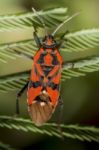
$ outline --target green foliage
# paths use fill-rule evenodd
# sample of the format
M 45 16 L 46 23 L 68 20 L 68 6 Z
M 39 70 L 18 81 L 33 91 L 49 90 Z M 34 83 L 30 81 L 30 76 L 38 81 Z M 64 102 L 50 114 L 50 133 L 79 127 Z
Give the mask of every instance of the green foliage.
M 1 142 L 0 143 L 0 150 L 14 150 L 16 149 L 12 148 L 8 145 Z
M 81 59 L 73 61 L 72 60 L 69 64 L 68 62 L 67 65 L 64 65 L 62 73 L 62 80 L 66 79 L 70 79 L 72 77 L 78 77 L 86 75 L 86 73 L 92 72 L 99 71 L 99 57 L 93 56 L 92 57 L 88 57 L 85 59 Z
M 67 40 L 66 42 L 63 50 L 66 51 L 71 52 L 75 51 L 74 52 L 84 51 L 91 48 L 95 48 L 95 47 L 99 46 L 99 29 L 86 29 L 88 30 L 83 30 L 73 33 L 67 34 L 65 37 L 66 41 Z
M 22 54 L 24 56 L 25 55 L 29 56 L 33 56 L 35 53 L 37 49 L 37 47 L 34 40 L 32 39 L 28 40 L 26 40 L 14 43 L 10 43 L 2 44 L 0 46 L 0 61 L 3 62 L 8 62 L 6 60 L 7 58 L 14 59 Z
M 72 51 L 76 52 L 88 50 L 90 48 L 94 48 L 98 46 L 99 46 L 99 29 L 92 29 L 88 30 L 84 30 L 72 33 L 66 34 L 65 36 L 64 47 L 61 49 L 59 50 L 64 51 L 64 55 L 65 53 L 66 52 L 74 52 Z M 38 48 L 37 47 L 34 40 L 33 39 L 29 39 L 27 40 L 26 40 L 14 43 L 9 43 L 1 44 L 0 47 L 0 61 L 3 61 L 4 63 L 4 59 L 6 62 L 6 58 L 14 59 L 16 57 L 21 54 L 31 56 L 33 56 Z
M 27 71 L 25 72 L 17 73 L 9 75 L 7 75 L 0 77 L 0 91 L 5 92 L 9 90 L 11 90 L 20 89 L 22 86 L 22 84 L 23 86 L 28 79 L 29 73 L 29 71 Z
M 35 26 L 40 27 L 42 27 L 42 24 L 41 23 L 33 12 L 26 12 L 28 13 L 23 13 L 10 15 L 0 16 L 0 31 L 12 31 L 16 29 L 24 29 Z M 59 23 L 66 18 L 67 8 L 54 8 L 56 9 L 52 9 L 44 11 L 39 11 L 38 13 L 40 17 L 41 15 L 44 20 L 46 25 L 46 26 L 51 27 L 58 24 Z
M 90 57 L 82 60 L 72 61 L 69 63 L 68 61 L 67 64 L 63 66 L 62 75 L 62 76 L 61 80 L 64 81 L 67 79 L 71 79 L 73 77 L 78 77 L 86 75 L 86 73 L 97 71 L 99 70 L 99 57 L 98 57 L 92 56 L 94 57 Z M 9 75 L 1 76 L 0 79 L 0 91 L 5 92 L 7 92 L 9 90 L 13 90 L 21 88 L 23 84 L 24 85 L 25 84 L 29 77 L 30 71 L 23 71 L 25 72 L 11 74 Z
M 64 42 L 64 46 L 61 50 L 64 54 L 65 56 L 66 52 L 75 52 L 85 51 L 91 48 L 95 48 L 99 46 L 99 29 L 90 29 L 86 30 L 82 30 L 77 32 L 71 33 L 66 34 L 65 37 Z M 30 132 L 44 134 L 51 136 L 61 137 L 56 124 L 48 123 L 41 127 L 37 127 L 29 120 L 21 118 L 14 118 L 6 116 L 0 116 L 0 127 L 5 127 L 10 129 L 21 130 L 25 132 Z M 88 57 L 85 58 L 72 61 L 68 61 L 63 67 L 62 74 L 62 81 L 65 81 L 65 79 L 69 79 L 73 77 L 76 77 L 83 76 L 90 72 L 98 71 L 99 69 L 99 57 L 97 56 L 91 56 L 90 58 Z M 14 15 L 0 16 L 0 31 L 12 31 L 18 29 L 18 30 L 23 29 L 28 29 L 34 26 L 43 28 L 40 22 L 36 16 L 31 12 L 29 13 Z M 21 41 L 14 43 L 9 43 L 1 44 L 0 47 L 0 62 L 6 62 L 8 58 L 13 59 L 21 55 L 32 56 L 34 55 L 37 49 L 37 47 L 33 39 L 26 39 L 28 40 Z M 99 129 L 94 127 L 90 127 L 75 125 L 61 125 L 64 137 L 81 140 L 82 141 L 86 140 L 87 141 L 95 141 L 99 142 Z M 18 89 L 27 81 L 30 70 L 29 72 L 28 70 L 23 72 L 6 75 L 0 77 L 0 91 L 5 92 L 9 90 L 13 90 Z M 48 28 L 51 27 L 56 26 L 64 20 L 67 16 L 67 9 L 65 8 L 55 8 L 57 9 L 53 9 L 39 12 L 39 15 L 43 17 L 45 23 Z M 56 39 L 59 36 L 57 35 Z
M 30 132 L 42 134 L 50 136 L 54 136 L 60 138 L 61 138 L 61 135 L 59 130 L 57 124 L 50 123 L 46 123 L 44 126 L 38 127 L 33 124 L 33 122 L 27 119 L 21 118 L 17 118 L 6 116 L 0 116 L 0 127 L 4 128 L 4 127 L 9 129 L 22 130 L 24 132 Z M 99 142 L 99 128 L 87 126 L 71 125 L 65 125 L 61 124 L 62 132 L 63 136 L 67 138 L 77 139 L 81 141 L 94 141 Z

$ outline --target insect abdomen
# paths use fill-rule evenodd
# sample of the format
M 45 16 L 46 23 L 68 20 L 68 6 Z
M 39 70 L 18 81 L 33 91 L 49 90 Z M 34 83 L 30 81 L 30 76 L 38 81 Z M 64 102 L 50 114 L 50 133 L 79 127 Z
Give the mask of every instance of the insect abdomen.
M 40 126 L 44 124 L 46 122 L 51 118 L 52 114 L 54 111 L 54 107 L 53 107 L 49 97 L 47 93 L 45 92 L 46 93 L 40 92 L 42 93 L 38 96 L 37 97 L 28 108 L 29 113 L 34 124 L 38 126 Z

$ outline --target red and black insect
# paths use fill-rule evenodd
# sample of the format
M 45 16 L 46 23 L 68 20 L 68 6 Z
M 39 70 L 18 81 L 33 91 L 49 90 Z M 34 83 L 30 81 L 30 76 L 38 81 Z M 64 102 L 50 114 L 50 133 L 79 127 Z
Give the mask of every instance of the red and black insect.
M 64 21 L 64 22 L 60 24 L 52 34 L 47 34 L 47 32 L 45 36 L 41 41 L 37 35 L 36 30 L 34 33 L 34 38 L 36 43 L 38 47 L 38 51 L 36 53 L 33 58 L 33 65 L 32 67 L 30 79 L 18 94 L 17 97 L 17 106 L 16 113 L 19 114 L 19 106 L 18 99 L 26 88 L 28 87 L 27 94 L 27 98 L 28 110 L 32 120 L 34 124 L 35 124 L 39 126 L 43 124 L 48 121 L 51 117 L 58 103 L 60 102 L 61 106 L 61 110 L 63 106 L 63 102 L 60 95 L 60 85 L 61 73 L 62 69 L 63 61 L 62 57 L 59 51 L 59 49 L 61 45 L 63 40 L 63 36 L 59 42 L 57 42 L 54 37 L 54 36 L 56 32 L 67 20 Z M 45 28 L 46 28 L 44 22 L 43 22 L 40 17 L 39 19 L 42 23 L 44 27 Z M 33 9 L 35 13 L 36 13 L 34 9 Z M 71 19 L 70 17 L 69 20 Z
M 28 90 L 27 94 L 28 94 L 27 99 L 29 107 L 29 112 L 31 117 L 33 121 L 36 125 L 41 125 L 45 122 L 49 120 L 53 113 L 58 102 L 60 98 L 60 87 L 59 87 L 61 75 L 62 63 L 63 62 L 62 57 L 59 52 L 58 47 L 58 46 L 52 35 L 49 35 L 45 36 L 41 44 L 40 42 L 40 47 L 36 54 L 35 53 L 33 65 L 31 73 L 31 77 L 28 86 Z

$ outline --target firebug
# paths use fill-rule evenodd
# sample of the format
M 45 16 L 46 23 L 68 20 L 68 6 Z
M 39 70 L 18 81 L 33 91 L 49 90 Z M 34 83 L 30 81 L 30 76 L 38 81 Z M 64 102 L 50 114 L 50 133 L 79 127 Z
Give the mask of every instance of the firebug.
M 34 35 L 34 39 L 38 47 L 38 50 L 32 59 L 33 59 L 33 63 L 31 71 L 30 79 L 26 84 L 19 92 L 17 96 L 16 105 L 16 113 L 19 114 L 19 98 L 27 87 L 27 97 L 28 111 L 32 120 L 35 125 L 40 126 L 42 125 L 49 120 L 54 112 L 57 105 L 59 103 L 61 107 L 60 106 L 61 110 L 62 110 L 63 106 L 63 102 L 60 93 L 60 82 L 62 69 L 63 63 L 63 59 L 59 51 L 59 50 L 61 47 L 63 40 L 63 38 L 65 34 L 61 37 L 60 41 L 56 41 L 54 37 L 56 33 L 64 24 L 65 23 L 77 15 L 78 14 L 75 14 L 61 23 L 55 30 L 52 34 L 48 34 L 46 28 L 44 21 L 39 16 L 33 7 L 34 14 L 35 13 L 36 14 L 43 26 L 46 32 L 44 38 L 42 39 L 39 38 L 35 29 L 35 32 L 32 34 Z M 62 111 L 59 112 L 61 117 L 61 113 Z

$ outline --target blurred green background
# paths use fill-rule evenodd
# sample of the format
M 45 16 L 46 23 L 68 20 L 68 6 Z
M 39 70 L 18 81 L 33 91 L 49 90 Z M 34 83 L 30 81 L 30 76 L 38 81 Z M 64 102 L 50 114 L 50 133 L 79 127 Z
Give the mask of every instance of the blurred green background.
M 77 124 L 90 125 L 94 125 L 99 126 L 99 72 L 94 72 L 96 73 L 91 73 L 84 77 L 77 78 L 73 78 L 62 83 L 61 88 L 61 94 L 64 102 L 64 106 L 63 121 L 67 124 Z M 80 15 L 68 23 L 66 27 L 71 32 L 77 31 L 83 29 L 99 28 L 99 0 L 59 0 L 55 1 L 51 0 L 4 0 L 0 2 L 0 15 L 7 14 L 13 14 L 21 12 L 26 12 L 31 11 L 32 6 L 37 10 L 39 10 L 57 7 L 68 7 L 68 14 L 73 14 L 73 13 L 81 11 Z M 66 150 L 64 149 L 72 150 L 76 149 L 77 150 L 86 150 L 99 144 L 82 142 L 75 140 L 66 139 L 65 142 L 55 138 L 51 138 L 31 133 L 25 133 L 17 131 L 0 128 L 0 140 L 15 147 L 19 149 L 34 149 L 34 148 L 43 150 L 48 149 L 54 149 L 61 150 L 59 149 Z M 21 72 L 19 71 L 30 69 L 32 65 L 32 61 L 25 58 L 18 58 L 14 60 L 8 59 L 8 63 L 4 64 L 0 62 L 0 75 L 8 74 L 16 72 Z M 0 115 L 13 115 L 15 111 L 15 103 L 16 95 L 18 91 L 14 91 L 12 92 L 4 93 L 0 93 Z M 27 30 L 8 32 L 4 32 L 0 33 L 0 43 L 18 41 L 22 39 L 32 38 L 32 29 Z M 94 54 L 99 54 L 99 49 L 98 47 L 95 49 L 91 49 L 84 52 L 74 53 L 68 53 L 64 56 L 66 60 L 87 56 Z M 22 97 L 20 101 L 20 106 L 21 112 L 20 116 L 29 118 L 27 111 L 26 100 L 26 92 Z M 53 117 L 50 121 L 54 122 L 57 120 L 58 110 L 57 110 Z

